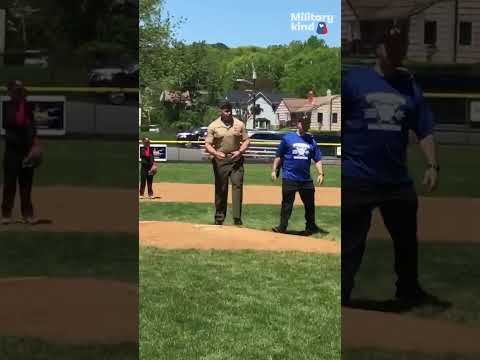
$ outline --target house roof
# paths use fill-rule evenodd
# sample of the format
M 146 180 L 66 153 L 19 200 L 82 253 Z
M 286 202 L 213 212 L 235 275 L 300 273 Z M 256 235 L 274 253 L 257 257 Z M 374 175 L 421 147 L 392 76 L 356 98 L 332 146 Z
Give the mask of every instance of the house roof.
M 357 18 L 361 20 L 399 19 L 402 18 L 407 18 L 425 10 L 439 2 L 449 1 L 451 0 L 398 0 L 394 1 L 388 0 L 344 0 L 352 10 Z
M 241 90 L 233 90 L 228 92 L 223 99 L 227 98 L 231 103 L 247 104 L 252 101 L 250 94 L 248 92 Z M 279 104 L 282 100 L 285 95 L 277 92 L 270 92 L 261 90 L 257 90 L 256 99 L 262 96 L 271 104 L 274 105 Z
M 279 104 L 282 100 L 284 98 L 284 94 L 279 93 L 277 92 L 259 91 L 256 95 L 256 99 L 261 96 L 263 95 L 263 96 L 269 103 L 274 104 Z
M 308 100 L 303 98 L 284 98 L 283 100 L 286 106 L 291 113 L 308 112 L 312 111 L 325 104 L 329 104 L 332 99 L 340 95 L 332 95 L 330 96 L 314 97 L 314 100 L 312 104 L 308 103 Z
M 242 104 L 246 104 L 250 98 L 250 94 L 248 92 L 241 90 L 232 90 L 226 94 L 223 99 L 223 100 L 227 100 L 233 104 L 237 103 Z

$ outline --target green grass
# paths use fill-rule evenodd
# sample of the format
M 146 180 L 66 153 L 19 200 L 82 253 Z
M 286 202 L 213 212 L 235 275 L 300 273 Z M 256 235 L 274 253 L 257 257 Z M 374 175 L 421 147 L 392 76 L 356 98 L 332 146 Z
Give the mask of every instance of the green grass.
M 55 277 L 90 277 L 112 279 L 133 282 L 137 282 L 138 278 L 137 270 L 138 262 L 138 240 L 136 235 L 120 233 L 62 233 L 1 231 L 0 236 L 0 277 L 50 276 Z
M 377 350 L 361 350 L 355 351 L 342 351 L 342 359 L 345 360 L 474 360 L 478 359 L 478 355 L 441 354 L 425 354 L 410 352 L 379 351 Z
M 480 177 L 480 168 L 474 164 L 478 164 L 480 157 L 480 146 L 450 146 L 444 145 L 439 147 L 439 159 L 441 166 L 439 188 L 434 192 L 430 194 L 426 194 L 424 188 L 421 184 L 423 177 L 426 162 L 418 147 L 411 147 L 409 154 L 409 161 L 412 177 L 416 183 L 419 194 L 430 196 L 449 196 L 472 197 L 480 197 L 480 188 L 477 181 Z
M 477 301 L 480 296 L 480 291 L 478 287 L 480 276 L 478 265 L 480 258 L 480 244 L 464 243 L 455 243 L 450 244 L 440 243 L 421 243 L 419 249 L 419 267 L 420 281 L 426 290 L 437 296 L 442 300 L 451 302 L 452 306 L 444 311 L 438 311 L 437 307 L 427 306 L 414 309 L 408 313 L 414 316 L 452 321 L 478 326 L 480 319 L 480 302 Z M 384 300 L 393 298 L 394 290 L 394 284 L 396 279 L 393 269 L 393 246 L 391 241 L 373 240 L 368 242 L 364 259 L 359 273 L 356 280 L 356 286 L 352 295 L 353 298 Z
M 140 206 L 139 220 L 150 220 L 173 221 L 206 224 L 212 224 L 214 220 L 214 208 L 213 204 L 158 203 L 148 202 L 142 202 Z M 243 205 L 242 218 L 245 227 L 250 228 L 270 231 L 273 226 L 278 225 L 280 214 L 280 206 L 270 205 Z M 316 234 L 313 237 L 340 240 L 340 209 L 332 207 L 316 207 L 316 213 L 317 225 L 330 233 L 326 235 Z M 301 231 L 305 229 L 304 209 L 303 206 L 294 208 L 289 224 L 288 230 Z M 231 207 L 229 207 L 225 224 L 233 224 Z
M 150 138 L 148 139 L 157 141 L 164 140 L 176 140 L 176 133 L 179 131 L 175 129 L 161 129 L 160 132 L 156 133 L 157 132 L 141 131 L 139 133 L 139 139 L 143 139 L 145 137 Z
M 158 172 L 154 179 L 157 182 L 178 182 L 185 183 L 214 184 L 214 177 L 211 163 L 207 162 L 202 163 L 163 163 L 158 165 Z M 247 164 L 243 167 L 245 168 L 244 185 L 281 185 L 281 180 L 274 182 L 271 181 L 271 164 Z M 341 170 L 340 166 L 330 165 L 324 165 L 325 181 L 323 186 L 330 187 L 339 187 L 341 184 Z M 311 169 L 312 178 L 316 179 L 317 171 L 313 165 Z
M 40 276 L 70 278 L 82 277 L 138 283 L 138 240 L 136 235 L 118 233 L 114 234 L 82 233 L 53 233 L 31 232 L 26 233 L 2 231 L 0 235 L 0 278 L 19 277 L 36 277 Z M 37 339 L 0 336 L 0 359 L 16 360 L 44 359 L 53 360 L 79 360 L 83 359 L 102 360 L 137 360 L 138 345 L 133 343 L 127 343 L 115 345 L 98 345 L 80 346 L 64 344 L 56 344 Z
M 138 145 L 134 140 L 124 141 L 92 140 L 57 139 L 41 139 L 43 150 L 43 164 L 35 171 L 34 185 L 41 186 L 57 185 L 78 186 L 136 188 L 138 183 Z M 3 156 L 4 142 L 0 143 L 0 152 Z M 0 182 L 3 182 L 3 176 L 0 176 Z
M 256 359 L 318 359 L 333 360 L 340 359 L 339 256 L 334 256 L 292 253 L 277 253 L 201 251 L 164 251 L 152 248 L 141 248 L 140 255 L 140 355 L 143 360 L 237 359 L 241 360 Z

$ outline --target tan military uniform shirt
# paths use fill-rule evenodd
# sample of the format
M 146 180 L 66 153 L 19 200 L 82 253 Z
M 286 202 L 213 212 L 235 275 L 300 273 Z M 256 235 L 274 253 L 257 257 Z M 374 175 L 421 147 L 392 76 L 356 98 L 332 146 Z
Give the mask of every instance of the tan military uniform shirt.
M 210 144 L 218 151 L 220 151 L 226 154 L 239 150 L 242 141 L 248 140 L 248 134 L 243 122 L 235 118 L 233 120 L 233 125 L 227 126 L 219 117 L 208 126 L 207 134 L 205 142 Z

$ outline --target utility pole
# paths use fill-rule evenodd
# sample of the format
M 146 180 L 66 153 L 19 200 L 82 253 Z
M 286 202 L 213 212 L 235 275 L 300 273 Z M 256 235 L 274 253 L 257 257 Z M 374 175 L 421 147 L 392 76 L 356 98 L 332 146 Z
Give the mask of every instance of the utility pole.
M 255 129 L 256 125 L 256 81 L 257 77 L 254 65 L 252 64 L 252 70 L 253 68 L 252 74 L 253 92 L 253 126 Z
M 0 9 L 0 67 L 2 67 L 4 63 L 5 44 L 6 34 L 6 13 L 4 9 Z

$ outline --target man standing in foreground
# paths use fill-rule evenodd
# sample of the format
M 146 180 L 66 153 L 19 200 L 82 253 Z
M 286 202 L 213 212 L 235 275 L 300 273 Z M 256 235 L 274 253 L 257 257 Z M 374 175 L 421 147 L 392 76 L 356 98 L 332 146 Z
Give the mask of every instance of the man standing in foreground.
M 244 123 L 232 116 L 232 104 L 226 103 L 221 106 L 221 115 L 208 126 L 207 135 L 205 141 L 205 149 L 212 157 L 212 162 L 215 179 L 215 225 L 222 225 L 226 216 L 227 208 L 229 177 L 232 184 L 232 200 L 234 225 L 242 225 L 241 215 L 242 211 L 244 167 L 243 166 L 244 161 L 243 154 L 247 149 L 250 142 Z
M 439 168 L 433 134 L 433 116 L 423 97 L 422 93 L 412 76 L 406 69 L 400 67 L 406 51 L 400 30 L 393 27 L 387 31 L 379 42 L 376 51 L 376 64 L 374 68 L 354 70 L 344 77 L 342 87 L 342 111 L 345 122 L 342 126 L 342 279 L 342 305 L 348 305 L 354 284 L 354 278 L 360 266 L 370 225 L 373 209 L 378 207 L 394 243 L 396 282 L 396 298 L 407 304 L 417 305 L 433 298 L 422 289 L 418 280 L 417 195 L 407 170 L 406 153 L 410 129 L 419 137 L 419 145 L 427 160 L 424 181 L 430 191 L 436 188 Z
M 271 177 L 274 182 L 277 178 L 277 170 L 282 162 L 282 201 L 280 219 L 280 224 L 272 228 L 273 232 L 285 233 L 287 229 L 288 224 L 292 211 L 296 193 L 299 192 L 302 201 L 304 205 L 306 225 L 305 234 L 309 235 L 316 233 L 320 230 L 316 224 L 315 219 L 315 187 L 310 174 L 311 161 L 314 161 L 318 174 L 316 183 L 322 185 L 324 178 L 323 168 L 321 158 L 321 153 L 312 135 L 307 133 L 310 128 L 310 117 L 303 117 L 297 124 L 297 131 L 287 133 L 282 139 L 277 151 L 273 164 Z

